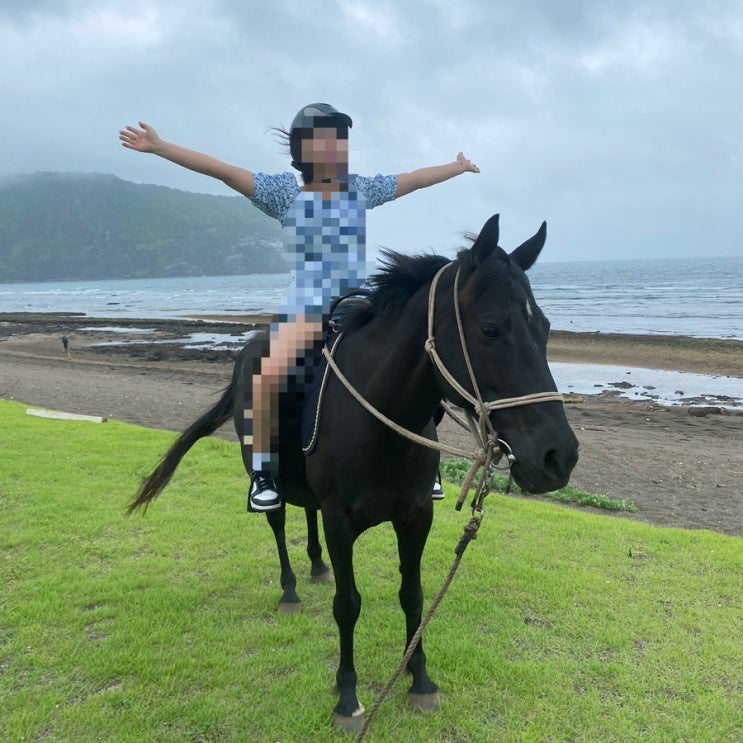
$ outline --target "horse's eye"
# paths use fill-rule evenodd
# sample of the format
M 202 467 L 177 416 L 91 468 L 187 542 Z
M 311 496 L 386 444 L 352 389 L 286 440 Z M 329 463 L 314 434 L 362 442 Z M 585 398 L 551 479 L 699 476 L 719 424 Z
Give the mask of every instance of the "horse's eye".
M 492 339 L 497 339 L 501 337 L 501 330 L 499 326 L 495 324 L 491 323 L 482 323 L 480 326 L 481 333 L 487 338 Z

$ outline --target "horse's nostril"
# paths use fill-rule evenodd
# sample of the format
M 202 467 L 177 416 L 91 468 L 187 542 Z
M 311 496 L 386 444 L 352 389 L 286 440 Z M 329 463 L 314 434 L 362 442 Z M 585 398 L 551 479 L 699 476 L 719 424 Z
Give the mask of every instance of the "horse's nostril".
M 548 451 L 545 456 L 545 471 L 562 474 L 564 470 L 564 466 L 559 455 L 557 450 L 553 448 Z
M 552 448 L 545 455 L 545 467 L 546 471 L 554 473 L 564 477 L 569 475 L 573 468 L 577 460 L 577 456 L 572 453 L 568 453 L 564 456 L 561 455 L 557 448 Z

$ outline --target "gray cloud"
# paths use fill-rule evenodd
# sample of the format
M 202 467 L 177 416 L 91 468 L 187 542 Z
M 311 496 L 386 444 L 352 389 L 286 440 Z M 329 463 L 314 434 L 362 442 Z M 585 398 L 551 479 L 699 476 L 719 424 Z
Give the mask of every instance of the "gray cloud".
M 743 2 L 736 2 L 538 2 L 340 2 L 247 3 L 231 0 L 136 1 L 123 5 L 99 1 L 3 3 L 0 13 L 0 48 L 4 49 L 0 90 L 6 113 L 1 173 L 58 170 L 112 172 L 124 178 L 207 192 L 227 192 L 223 186 L 164 162 L 119 148 L 116 131 L 140 118 L 157 127 L 162 136 L 254 170 L 288 170 L 287 158 L 265 130 L 289 122 L 301 104 L 324 99 L 353 115 L 352 161 L 360 173 L 399 172 L 451 160 L 460 148 L 482 167 L 481 176 L 464 176 L 378 210 L 369 219 L 369 242 L 409 250 L 454 248 L 464 230 L 477 230 L 492 212 L 501 211 L 505 248 L 520 241 L 546 217 L 550 226 L 548 260 L 742 253 L 743 99 L 740 82 L 743 59 Z

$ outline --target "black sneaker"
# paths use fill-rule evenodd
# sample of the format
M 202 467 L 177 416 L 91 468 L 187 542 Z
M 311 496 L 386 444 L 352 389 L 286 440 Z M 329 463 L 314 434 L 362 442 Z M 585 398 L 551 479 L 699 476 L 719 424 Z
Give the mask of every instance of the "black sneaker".
M 445 496 L 441 482 L 441 476 L 439 472 L 432 488 L 431 495 L 432 500 L 443 500 Z
M 270 475 L 260 472 L 253 472 L 251 478 L 251 484 L 249 492 L 249 496 L 248 511 L 265 512 L 275 510 L 282 507 L 282 502 L 278 493 L 277 485 Z

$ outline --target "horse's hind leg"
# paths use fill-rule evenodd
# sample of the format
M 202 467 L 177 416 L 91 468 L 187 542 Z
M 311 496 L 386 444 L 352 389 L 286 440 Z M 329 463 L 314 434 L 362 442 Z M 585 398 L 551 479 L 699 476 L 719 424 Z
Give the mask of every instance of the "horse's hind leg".
M 432 521 L 432 507 L 430 502 L 412 518 L 404 522 L 393 522 L 397 536 L 400 561 L 401 585 L 399 595 L 400 603 L 406 618 L 406 649 L 419 626 L 422 618 L 423 596 L 420 565 L 423 551 Z M 407 665 L 413 677 L 413 683 L 409 690 L 409 705 L 415 709 L 424 710 L 438 709 L 440 702 L 438 688 L 428 675 L 426 665 L 426 660 L 421 638 Z
M 291 567 L 287 550 L 285 533 L 286 511 L 284 506 L 280 508 L 266 513 L 267 520 L 273 531 L 275 538 L 280 561 L 281 573 L 280 581 L 283 593 L 278 605 L 279 613 L 294 613 L 300 610 L 301 603 L 296 591 L 296 577 Z
M 322 549 L 319 538 L 318 519 L 318 512 L 316 508 L 308 507 L 305 510 L 307 526 L 307 553 L 311 563 L 311 571 L 310 573 L 312 582 L 321 583 L 329 582 L 332 578 L 330 570 L 322 559 Z

